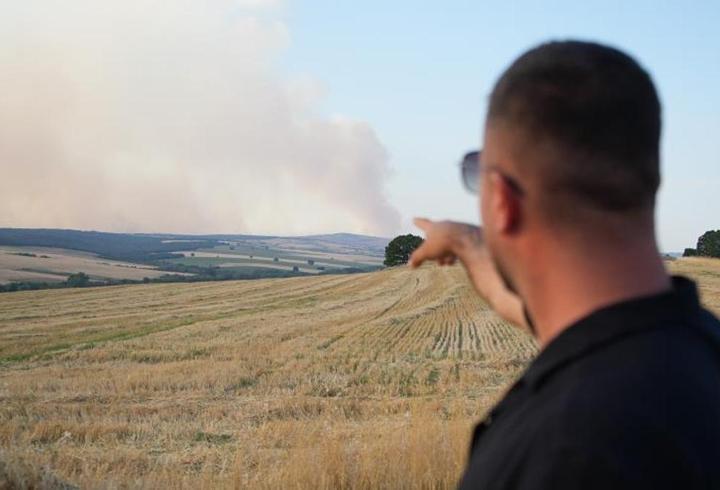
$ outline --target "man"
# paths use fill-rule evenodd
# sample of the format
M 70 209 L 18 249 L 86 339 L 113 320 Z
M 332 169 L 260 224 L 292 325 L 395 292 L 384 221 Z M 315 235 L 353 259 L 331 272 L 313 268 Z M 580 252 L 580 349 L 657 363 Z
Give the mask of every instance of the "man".
M 720 323 L 699 305 L 695 285 L 687 279 L 668 276 L 658 252 L 654 227 L 654 209 L 659 180 L 660 103 L 649 75 L 632 59 L 616 49 L 591 43 L 570 41 L 546 43 L 522 55 L 501 76 L 490 96 L 482 154 L 472 162 L 477 166 L 483 229 L 457 223 L 415 220 L 427 238 L 411 257 L 412 267 L 431 259 L 445 265 L 460 260 L 478 291 L 503 318 L 532 330 L 541 348 L 537 358 L 474 432 L 469 463 L 459 487 L 490 489 L 720 489 Z

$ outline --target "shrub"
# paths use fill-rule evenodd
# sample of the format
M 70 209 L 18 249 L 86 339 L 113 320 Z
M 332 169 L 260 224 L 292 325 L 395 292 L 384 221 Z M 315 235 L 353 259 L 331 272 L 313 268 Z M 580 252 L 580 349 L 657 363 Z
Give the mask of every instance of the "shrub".
M 88 275 L 83 272 L 79 272 L 72 274 L 67 278 L 66 283 L 68 287 L 86 287 L 90 285 L 90 279 Z
M 701 256 L 720 258 L 720 230 L 711 230 L 704 233 L 702 236 L 698 238 L 697 245 L 697 254 Z
M 385 255 L 384 266 L 393 266 L 407 263 L 412 252 L 420 246 L 423 242 L 423 238 L 410 234 L 398 236 L 391 241 L 390 242 L 385 249 Z

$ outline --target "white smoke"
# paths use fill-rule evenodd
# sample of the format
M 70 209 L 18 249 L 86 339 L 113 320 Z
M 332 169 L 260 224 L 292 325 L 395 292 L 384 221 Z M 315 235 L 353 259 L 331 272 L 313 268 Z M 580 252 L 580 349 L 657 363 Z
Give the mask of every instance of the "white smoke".
M 388 156 L 369 124 L 345 118 L 322 118 L 315 110 L 323 90 L 312 80 L 287 80 L 274 66 L 289 42 L 288 30 L 275 13 L 275 0 L 203 0 L 74 0 L 70 2 L 25 0 L 4 5 L 0 28 L 0 226 L 57 227 L 126 231 L 290 233 L 349 231 L 389 235 L 399 229 L 399 214 L 384 195 Z

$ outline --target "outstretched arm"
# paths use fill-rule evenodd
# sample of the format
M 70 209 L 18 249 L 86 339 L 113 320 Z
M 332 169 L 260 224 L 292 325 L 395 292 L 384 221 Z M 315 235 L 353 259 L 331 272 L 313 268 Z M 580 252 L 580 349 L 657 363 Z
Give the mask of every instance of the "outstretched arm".
M 435 261 L 442 265 L 453 265 L 458 259 L 466 271 L 475 289 L 501 317 L 518 326 L 528 328 L 521 301 L 519 297 L 507 289 L 491 260 L 483 240 L 481 228 L 467 224 L 448 221 L 435 222 L 424 218 L 416 218 L 413 223 L 425 232 L 426 238 L 421 246 L 410 257 L 410 266 L 416 268 L 426 261 Z

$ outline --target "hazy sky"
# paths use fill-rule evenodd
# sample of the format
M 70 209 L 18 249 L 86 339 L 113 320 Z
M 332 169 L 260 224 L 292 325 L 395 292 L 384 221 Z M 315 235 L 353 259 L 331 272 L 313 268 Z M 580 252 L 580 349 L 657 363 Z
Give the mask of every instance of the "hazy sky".
M 571 37 L 608 42 L 633 54 L 654 76 L 664 105 L 663 176 L 659 210 L 659 232 L 662 250 L 676 251 L 692 245 L 704 230 L 720 228 L 720 92 L 720 6 L 719 2 L 605 1 L 482 2 L 468 1 L 208 0 L 48 1 L 3 2 L 0 33 L 0 226 L 44 226 L 126 231 L 301 233 L 345 231 L 387 235 L 412 230 L 410 219 L 417 215 L 477 222 L 476 202 L 460 188 L 456 162 L 464 151 L 478 145 L 488 93 L 499 73 L 522 51 L 545 40 Z

